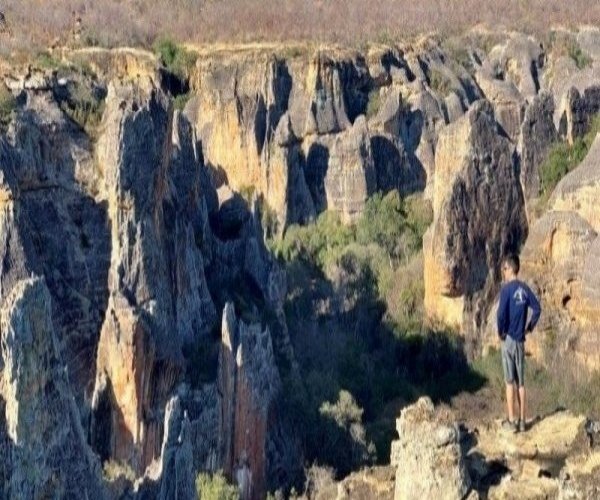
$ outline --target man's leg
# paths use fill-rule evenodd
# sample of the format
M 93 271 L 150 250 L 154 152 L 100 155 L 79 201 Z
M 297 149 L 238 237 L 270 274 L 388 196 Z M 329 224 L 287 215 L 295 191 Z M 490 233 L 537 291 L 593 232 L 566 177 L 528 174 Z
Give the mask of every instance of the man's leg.
M 506 396 L 507 404 L 508 418 L 511 423 L 515 421 L 514 406 L 514 396 L 515 398 L 514 384 L 511 382 L 506 382 Z
M 524 385 L 520 385 L 518 389 L 519 402 L 520 406 L 520 418 L 522 422 L 526 422 L 526 392 L 525 387 Z

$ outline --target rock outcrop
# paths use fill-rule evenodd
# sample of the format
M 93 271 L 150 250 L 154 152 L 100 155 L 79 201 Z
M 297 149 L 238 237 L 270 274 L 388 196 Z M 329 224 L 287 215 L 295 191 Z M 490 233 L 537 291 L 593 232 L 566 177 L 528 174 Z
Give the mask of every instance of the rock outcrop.
M 394 499 L 409 500 L 427 498 L 454 499 L 465 497 L 471 485 L 459 440 L 459 430 L 457 426 L 444 425 L 437 422 L 434 415 L 434 406 L 429 398 L 425 397 L 418 400 L 415 404 L 404 409 L 397 421 L 399 440 L 392 442 L 392 465 L 397 467 Z
M 42 278 L 31 278 L 15 284 L 11 292 L 3 297 L 0 314 L 2 338 L 0 392 L 0 454 L 2 461 L 1 491 L 4 498 L 40 498 L 45 497 L 107 499 L 102 480 L 100 463 L 87 444 L 79 412 L 72 394 L 67 374 L 53 326 L 50 294 Z
M 226 475 L 238 484 L 243 500 L 263 498 L 267 491 L 269 477 L 268 473 L 272 471 L 274 457 L 270 456 L 269 442 L 271 438 L 270 433 L 275 433 L 275 422 L 274 415 L 276 398 L 281 388 L 281 382 L 275 362 L 269 330 L 262 330 L 259 324 L 247 326 L 243 321 L 236 319 L 233 304 L 226 304 L 223 314 L 222 338 L 217 385 L 220 396 L 220 415 L 219 446 L 222 465 Z
M 520 175 L 524 193 L 527 198 L 534 198 L 539 195 L 541 185 L 539 167 L 546 160 L 550 146 L 557 140 L 557 133 L 552 118 L 554 110 L 554 103 L 552 95 L 546 92 L 541 92 L 533 98 L 530 105 L 526 108 L 523 120 L 520 127 L 520 133 L 518 141 L 518 150 L 520 158 Z
M 592 369 L 598 368 L 598 356 L 600 341 L 595 326 L 600 315 L 600 281 L 597 270 L 600 222 L 596 208 L 600 175 L 599 163 L 600 153 L 600 137 L 596 139 L 585 160 L 559 182 L 549 201 L 550 210 L 533 225 L 522 254 L 524 276 L 533 282 L 541 294 L 546 311 L 540 334 L 531 337 L 530 347 L 542 360 L 545 352 L 556 350 L 564 354 L 570 353 L 582 364 Z
M 502 500 L 555 498 L 568 499 L 593 498 L 598 489 L 598 473 L 600 469 L 600 455 L 595 447 L 590 445 L 587 435 L 594 422 L 565 410 L 530 420 L 527 431 L 515 434 L 502 429 L 500 419 L 477 421 L 477 428 L 469 428 L 457 423 L 451 423 L 453 416 L 435 408 L 429 398 L 422 398 L 414 404 L 402 410 L 397 426 L 400 439 L 392 443 L 391 464 L 397 467 L 395 499 L 430 498 L 474 499 L 484 498 Z
M 424 175 L 419 173 L 422 168 L 414 157 L 414 149 L 407 148 L 398 134 L 402 120 L 412 122 L 417 118 L 404 111 L 398 90 L 392 91 L 372 124 L 358 117 L 367 113 L 368 101 L 380 85 L 390 85 L 389 64 L 380 78 L 373 79 L 364 60 L 359 54 L 346 51 L 317 51 L 304 57 L 286 58 L 276 52 L 271 53 L 257 49 L 248 53 L 230 54 L 225 62 L 221 53 L 210 53 L 198 63 L 191 80 L 195 96 L 186 109 L 194 121 L 203 144 L 205 159 L 218 183 L 226 182 L 237 191 L 253 186 L 277 216 L 281 230 L 288 224 L 306 222 L 325 209 L 338 210 L 347 221 L 360 213 L 367 197 L 375 191 L 396 188 L 409 191 L 424 186 Z
M 499 267 L 502 255 L 517 250 L 527 234 L 524 200 L 514 156 L 514 150 L 509 141 L 499 133 L 491 106 L 484 101 L 475 104 L 465 117 L 450 125 L 439 136 L 436 158 L 436 182 L 433 200 L 434 220 L 424 239 L 425 310 L 430 320 L 437 321 L 461 331 L 475 349 L 479 345 L 481 332 L 499 285 Z
M 149 466 L 143 479 L 136 484 L 136 500 L 146 499 L 173 500 L 195 500 L 197 496 L 195 482 L 193 451 L 190 436 L 190 422 L 179 397 L 175 395 L 167 404 L 165 412 L 165 428 L 160 457 Z
M 103 172 L 111 229 L 111 266 L 109 272 L 109 300 L 98 346 L 96 385 L 93 404 L 92 440 L 103 458 L 111 456 L 132 464 L 140 471 L 160 452 L 162 419 L 160 415 L 183 368 L 182 344 L 207 334 L 216 313 L 205 280 L 202 254 L 195 242 L 196 228 L 187 208 L 194 207 L 202 215 L 198 172 L 201 166 L 192 159 L 183 167 L 171 162 L 172 130 L 180 124 L 172 122 L 167 98 L 148 81 L 145 86 L 137 84 L 110 85 L 104 121 L 105 131 L 98 146 L 98 162 Z M 188 184 L 182 193 L 176 191 L 183 183 L 176 178 L 181 168 L 194 168 L 196 172 L 188 170 Z

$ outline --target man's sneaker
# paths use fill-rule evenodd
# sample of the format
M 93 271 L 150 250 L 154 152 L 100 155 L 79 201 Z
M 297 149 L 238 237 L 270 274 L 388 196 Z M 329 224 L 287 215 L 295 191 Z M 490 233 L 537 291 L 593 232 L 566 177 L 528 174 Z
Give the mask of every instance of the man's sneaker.
M 518 425 L 516 421 L 515 422 L 511 422 L 511 421 L 507 419 L 502 422 L 502 426 L 501 426 L 503 430 L 513 433 L 517 433 Z
M 525 420 L 521 419 L 519 421 L 519 432 L 525 432 L 526 430 L 526 425 Z

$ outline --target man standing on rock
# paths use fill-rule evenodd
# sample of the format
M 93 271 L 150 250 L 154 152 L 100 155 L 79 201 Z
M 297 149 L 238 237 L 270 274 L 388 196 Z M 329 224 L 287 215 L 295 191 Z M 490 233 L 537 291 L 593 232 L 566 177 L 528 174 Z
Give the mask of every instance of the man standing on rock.
M 531 333 L 538 322 L 541 312 L 540 304 L 536 296 L 527 285 L 518 279 L 520 264 L 518 256 L 510 255 L 502 261 L 502 272 L 504 283 L 501 290 L 497 317 L 498 333 L 502 341 L 502 360 L 506 389 L 508 420 L 503 423 L 503 427 L 513 432 L 525 431 L 526 405 L 526 394 L 524 382 L 524 366 L 525 360 L 524 345 L 526 333 Z M 515 419 L 514 405 L 515 387 L 518 388 L 517 396 L 519 401 L 520 419 Z M 528 309 L 532 309 L 532 316 L 527 324 Z

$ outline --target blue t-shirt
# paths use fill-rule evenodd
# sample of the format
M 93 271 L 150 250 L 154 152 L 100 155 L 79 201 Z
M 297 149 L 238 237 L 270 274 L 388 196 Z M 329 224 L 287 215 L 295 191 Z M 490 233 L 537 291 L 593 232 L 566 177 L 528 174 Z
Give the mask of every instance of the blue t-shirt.
M 508 335 L 516 341 L 523 342 L 525 339 L 525 331 L 532 331 L 540 318 L 541 310 L 540 304 L 536 296 L 526 284 L 516 279 L 505 284 L 502 288 L 500 294 L 500 298 L 497 316 L 498 334 L 502 337 Z M 529 324 L 526 329 L 527 314 L 530 307 L 532 311 L 532 315 Z

